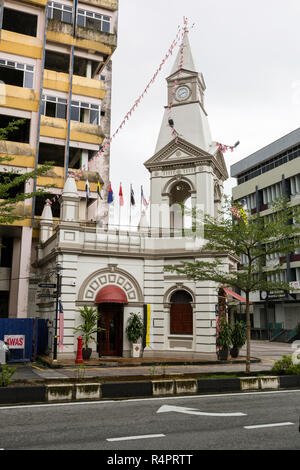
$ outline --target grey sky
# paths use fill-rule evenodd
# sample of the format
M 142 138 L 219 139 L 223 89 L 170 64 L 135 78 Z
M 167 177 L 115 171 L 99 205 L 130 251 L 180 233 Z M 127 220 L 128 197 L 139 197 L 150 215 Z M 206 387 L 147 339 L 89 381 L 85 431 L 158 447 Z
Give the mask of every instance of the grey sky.
M 248 0 L 119 0 L 119 21 L 118 46 L 113 58 L 112 123 L 113 134 L 160 64 L 176 34 L 178 25 L 182 25 L 183 16 L 188 17 L 190 25 L 196 23 L 189 35 L 195 65 L 203 74 L 207 86 L 205 100 L 213 140 L 230 145 L 240 140 L 240 145 L 235 151 L 224 153 L 229 173 L 230 165 L 276 139 L 300 126 L 300 70 L 299 29 L 300 5 L 298 0 Z M 145 194 L 149 197 L 149 177 L 143 163 L 153 155 L 167 98 L 165 77 L 170 73 L 175 57 L 171 56 L 135 112 L 113 141 L 111 148 L 111 181 L 116 196 L 121 181 L 125 199 L 129 198 L 129 184 L 133 184 L 139 203 L 140 185 L 144 185 Z M 224 189 L 229 193 L 235 180 L 229 179 Z

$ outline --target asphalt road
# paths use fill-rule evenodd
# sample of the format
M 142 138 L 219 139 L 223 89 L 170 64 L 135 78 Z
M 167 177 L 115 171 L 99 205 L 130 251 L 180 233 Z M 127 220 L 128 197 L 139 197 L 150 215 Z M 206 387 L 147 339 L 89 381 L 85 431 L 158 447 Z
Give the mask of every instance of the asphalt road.
M 300 390 L 226 394 L 137 400 L 107 401 L 88 403 L 78 403 L 0 407 L 0 448 L 6 450 L 102 450 L 111 451 L 111 456 L 118 456 L 118 450 L 131 450 L 133 456 L 139 456 L 138 452 L 143 450 L 154 451 L 158 450 L 177 451 L 187 455 L 189 450 L 295 450 L 300 448 L 299 420 L 300 410 Z M 143 468 L 137 460 L 135 467 Z

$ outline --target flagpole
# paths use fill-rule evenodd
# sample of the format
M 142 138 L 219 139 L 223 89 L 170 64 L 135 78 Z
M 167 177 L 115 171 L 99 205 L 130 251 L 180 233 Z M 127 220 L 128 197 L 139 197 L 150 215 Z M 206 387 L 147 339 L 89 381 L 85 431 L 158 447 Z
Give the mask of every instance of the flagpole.
M 120 234 L 121 219 L 121 210 L 120 195 L 119 197 L 119 232 Z M 121 187 L 121 181 L 120 183 L 120 189 Z
M 132 184 L 130 184 L 130 205 L 129 220 L 129 232 L 131 229 L 131 210 L 132 204 L 131 205 L 132 200 L 131 202 L 132 192 Z

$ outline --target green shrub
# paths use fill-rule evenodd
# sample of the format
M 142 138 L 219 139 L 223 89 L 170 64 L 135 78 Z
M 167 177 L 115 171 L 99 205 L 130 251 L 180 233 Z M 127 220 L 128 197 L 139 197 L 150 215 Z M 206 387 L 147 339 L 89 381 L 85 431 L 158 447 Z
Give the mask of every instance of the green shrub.
M 290 371 L 297 367 L 297 366 L 292 363 L 292 356 L 283 355 L 282 359 L 275 362 L 275 363 L 271 370 L 274 373 L 278 375 L 290 374 L 294 374 L 296 372 L 291 373 Z M 300 373 L 300 369 L 298 366 L 299 372 L 297 373 Z
M 13 375 L 16 371 L 17 369 L 14 367 L 9 367 L 8 365 L 4 364 L 3 363 L 1 367 L 0 365 L 0 387 L 4 387 L 8 385 L 11 381 L 12 374 Z

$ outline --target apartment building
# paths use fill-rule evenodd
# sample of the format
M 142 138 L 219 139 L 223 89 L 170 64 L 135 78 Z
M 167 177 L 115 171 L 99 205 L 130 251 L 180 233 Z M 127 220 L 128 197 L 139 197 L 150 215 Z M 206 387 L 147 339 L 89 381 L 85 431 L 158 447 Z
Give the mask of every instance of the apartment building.
M 7 136 L 7 140 L 0 141 L 0 156 L 10 156 L 10 162 L 1 165 L 0 174 L 7 169 L 17 172 L 28 172 L 49 160 L 55 163 L 51 171 L 37 179 L 35 183 L 37 188 L 53 185 L 42 197 L 27 200 L 15 209 L 23 218 L 10 225 L 0 226 L 1 255 L 0 260 L 0 317 L 19 317 L 34 316 L 36 308 L 36 289 L 38 280 L 35 275 L 34 264 L 39 237 L 39 222 L 46 199 L 51 197 L 54 220 L 58 223 L 60 209 L 59 196 L 70 171 L 75 173 L 80 200 L 79 212 L 81 220 L 94 219 L 100 214 L 97 202 L 97 181 L 104 182 L 103 197 L 107 188 L 109 177 L 109 146 L 102 157 L 90 162 L 105 138 L 109 138 L 110 134 L 112 55 L 117 45 L 118 0 L 63 0 L 59 3 L 45 0 L 1 0 L 0 13 L 0 128 L 6 127 L 9 122 L 21 118 L 23 123 L 18 129 Z M 90 200 L 87 208 L 85 186 L 87 178 L 90 186 Z M 35 187 L 32 181 L 18 190 L 29 192 Z
M 300 128 L 299 128 L 275 141 L 231 166 L 231 176 L 237 178 L 237 186 L 233 187 L 232 195 L 234 200 L 246 199 L 247 208 L 253 214 L 259 212 L 262 216 L 267 217 L 272 213 L 271 204 L 275 199 L 284 195 L 288 197 L 292 205 L 300 205 Z M 265 337 L 267 330 L 279 329 L 294 330 L 300 321 L 300 248 L 287 256 L 280 254 L 274 254 L 266 258 L 266 266 L 277 264 L 279 260 L 283 263 L 280 274 L 270 274 L 270 281 L 285 281 L 298 288 L 298 291 L 269 293 L 263 292 L 257 292 L 252 296 L 253 304 L 253 326 L 260 334 L 256 337 Z

